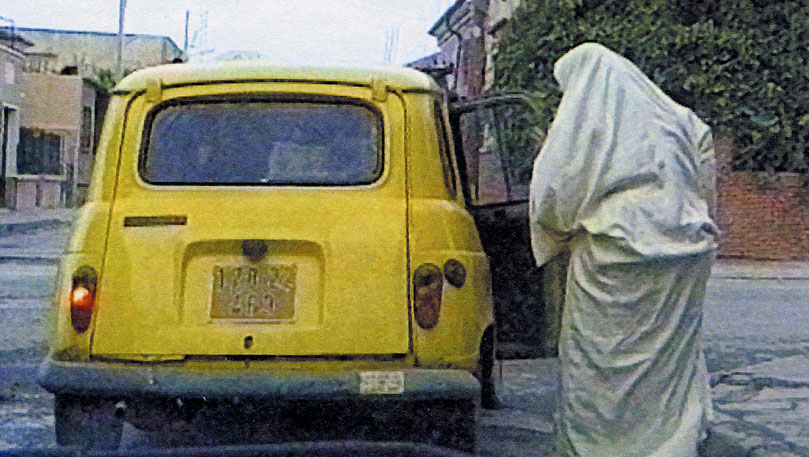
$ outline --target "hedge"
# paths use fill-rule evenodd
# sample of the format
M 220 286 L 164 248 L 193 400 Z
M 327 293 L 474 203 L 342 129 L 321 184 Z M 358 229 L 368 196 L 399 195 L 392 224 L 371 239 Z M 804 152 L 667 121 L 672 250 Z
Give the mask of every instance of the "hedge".
M 538 124 L 544 129 L 550 124 L 561 95 L 553 77 L 553 64 L 565 52 L 583 42 L 598 42 L 629 58 L 658 85 L 678 102 L 691 108 L 715 130 L 715 136 L 728 136 L 737 144 L 734 168 L 751 171 L 794 172 L 809 176 L 809 157 L 806 152 L 809 141 L 809 1 L 747 0 L 522 0 L 498 43 L 494 61 L 495 73 L 494 90 L 520 90 L 533 92 L 543 100 L 543 115 Z

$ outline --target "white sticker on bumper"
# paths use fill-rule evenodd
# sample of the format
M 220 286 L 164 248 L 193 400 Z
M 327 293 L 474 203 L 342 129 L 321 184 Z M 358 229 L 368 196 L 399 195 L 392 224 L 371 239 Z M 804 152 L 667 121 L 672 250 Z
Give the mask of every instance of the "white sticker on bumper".
M 400 371 L 370 371 L 368 372 L 360 372 L 360 394 L 378 395 L 379 394 L 402 394 L 404 391 L 404 372 Z

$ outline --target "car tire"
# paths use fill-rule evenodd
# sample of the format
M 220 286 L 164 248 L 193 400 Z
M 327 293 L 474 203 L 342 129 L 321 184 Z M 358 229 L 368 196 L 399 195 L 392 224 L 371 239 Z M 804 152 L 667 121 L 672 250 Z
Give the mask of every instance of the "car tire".
M 485 409 L 498 409 L 502 408 L 502 404 L 497 396 L 493 376 L 495 360 L 495 335 L 494 328 L 492 327 L 485 332 L 480 345 L 480 354 L 477 368 L 475 374 L 481 385 L 481 407 Z
M 69 395 L 56 395 L 54 408 L 56 439 L 57 444 L 65 446 L 77 446 L 85 448 L 104 449 L 117 449 L 121 440 L 123 421 L 117 414 L 115 400 Z

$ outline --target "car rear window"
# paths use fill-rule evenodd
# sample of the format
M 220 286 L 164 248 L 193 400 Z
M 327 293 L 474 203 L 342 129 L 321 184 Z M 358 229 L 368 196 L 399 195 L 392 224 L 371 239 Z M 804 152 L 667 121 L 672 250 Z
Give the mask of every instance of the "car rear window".
M 354 185 L 371 183 L 380 176 L 382 167 L 381 141 L 381 121 L 377 113 L 366 106 L 347 103 L 252 101 L 228 102 L 227 101 L 172 104 L 158 110 L 147 122 L 147 135 L 140 163 L 140 173 L 145 182 L 154 184 L 245 185 Z

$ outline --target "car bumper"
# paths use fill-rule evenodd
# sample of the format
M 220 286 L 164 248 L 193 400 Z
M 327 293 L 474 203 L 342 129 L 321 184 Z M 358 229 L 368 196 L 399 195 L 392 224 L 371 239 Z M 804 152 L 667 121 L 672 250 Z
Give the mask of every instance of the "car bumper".
M 288 400 L 347 400 L 368 399 L 417 401 L 436 399 L 459 400 L 473 400 L 479 396 L 480 384 L 468 371 L 447 369 L 355 370 L 326 371 L 322 372 L 258 370 L 247 368 L 238 369 L 220 369 L 214 362 L 208 367 L 187 367 L 182 363 L 151 364 L 96 362 L 72 362 L 56 361 L 49 357 L 41 364 L 38 381 L 45 389 L 55 394 L 76 394 L 126 398 L 131 397 L 152 396 L 224 398 L 241 397 L 274 398 Z M 361 379 L 361 374 L 370 372 L 403 373 L 404 387 L 395 393 L 369 392 L 368 386 Z

